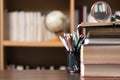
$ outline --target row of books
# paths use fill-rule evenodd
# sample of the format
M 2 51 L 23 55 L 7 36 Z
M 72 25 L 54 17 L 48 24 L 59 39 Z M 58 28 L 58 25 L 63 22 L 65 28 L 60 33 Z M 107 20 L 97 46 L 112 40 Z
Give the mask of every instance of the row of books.
M 40 13 L 42 12 L 28 12 L 20 11 L 8 12 L 6 11 L 6 17 L 5 21 L 6 19 L 5 31 L 6 29 L 5 33 L 5 37 L 7 40 L 16 41 L 28 41 L 26 42 L 36 41 L 40 42 L 41 41 L 47 41 L 53 38 L 54 37 L 54 33 L 51 32 L 46 28 L 44 20 L 45 20 L 45 16 Z
M 7 70 L 32 70 L 30 69 L 34 70 L 32 69 L 37 70 L 66 70 L 66 66 L 63 65 L 58 67 L 54 66 L 50 65 L 52 66 L 46 66 L 48 67 L 44 66 L 37 66 L 33 68 L 29 67 L 31 66 L 26 65 L 26 66 L 21 65 L 9 64 L 11 65 L 7 65 Z

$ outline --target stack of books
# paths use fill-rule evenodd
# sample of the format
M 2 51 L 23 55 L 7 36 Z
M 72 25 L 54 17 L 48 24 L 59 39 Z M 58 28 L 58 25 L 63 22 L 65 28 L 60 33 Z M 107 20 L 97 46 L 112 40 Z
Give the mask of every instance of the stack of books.
M 86 36 L 85 44 L 88 44 L 81 47 L 81 57 L 80 55 L 81 61 L 81 76 L 88 77 L 120 77 L 120 44 L 119 46 L 120 42 L 120 33 L 119 28 L 120 30 L 120 24 L 117 22 L 112 22 L 106 23 L 100 22 L 102 23 L 81 23 L 78 28 L 79 29 L 84 28 L 86 29 L 86 33 L 84 33 Z
M 118 45 L 84 45 L 86 46 L 82 47 L 81 52 L 81 75 L 87 77 L 85 76 L 94 77 L 100 76 L 103 77 L 120 77 L 120 46 Z

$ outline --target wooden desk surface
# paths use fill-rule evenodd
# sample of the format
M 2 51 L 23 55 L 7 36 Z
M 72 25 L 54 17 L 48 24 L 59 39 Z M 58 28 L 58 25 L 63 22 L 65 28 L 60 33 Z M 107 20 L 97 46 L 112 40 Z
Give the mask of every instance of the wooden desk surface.
M 109 77 L 105 78 L 80 78 L 80 74 L 76 73 L 75 74 L 71 74 L 66 71 L 61 71 L 63 70 L 59 71 L 61 70 L 39 70 L 41 71 L 33 70 L 29 70 L 17 71 L 3 70 L 5 71 L 0 71 L 0 80 L 120 80 L 120 78 L 107 78 Z

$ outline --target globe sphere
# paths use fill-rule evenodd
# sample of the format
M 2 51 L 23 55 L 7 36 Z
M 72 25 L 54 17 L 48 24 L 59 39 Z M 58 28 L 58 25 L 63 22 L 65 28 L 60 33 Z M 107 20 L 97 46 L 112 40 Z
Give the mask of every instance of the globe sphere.
M 112 14 L 110 6 L 105 2 L 103 1 L 99 1 L 95 3 L 94 3 L 91 8 L 91 14 L 96 21 L 107 21 L 109 18 L 110 20 L 110 18 Z
M 58 33 L 64 31 L 66 27 L 67 23 L 67 19 L 64 13 L 58 10 L 55 10 L 51 12 L 47 14 L 47 15 L 45 19 L 45 24 L 48 30 L 52 31 L 53 32 Z

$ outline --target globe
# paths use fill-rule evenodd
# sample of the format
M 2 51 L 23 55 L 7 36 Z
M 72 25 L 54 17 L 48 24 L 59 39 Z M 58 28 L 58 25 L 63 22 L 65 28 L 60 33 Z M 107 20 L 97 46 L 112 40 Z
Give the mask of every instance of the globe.
M 103 1 L 100 1 L 96 2 L 92 5 L 91 10 L 91 14 L 94 19 L 99 22 L 100 21 L 107 21 L 109 18 L 110 20 L 110 18 L 112 14 L 110 6 L 105 2 Z
M 45 19 L 45 24 L 48 30 L 49 30 L 55 33 L 63 32 L 65 30 L 67 23 L 67 19 L 65 15 L 62 11 L 57 10 L 53 10 L 55 11 L 50 11 L 52 12 L 48 13 Z

